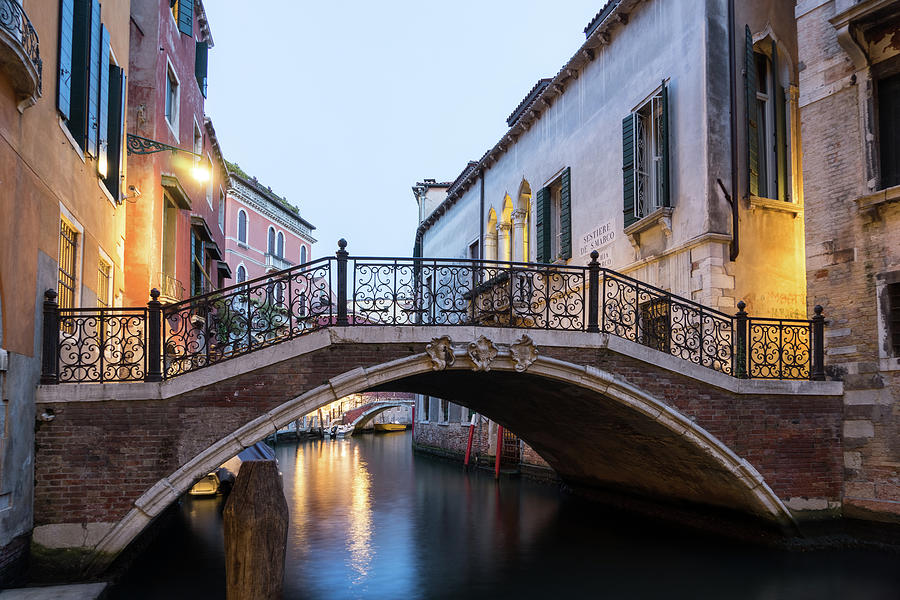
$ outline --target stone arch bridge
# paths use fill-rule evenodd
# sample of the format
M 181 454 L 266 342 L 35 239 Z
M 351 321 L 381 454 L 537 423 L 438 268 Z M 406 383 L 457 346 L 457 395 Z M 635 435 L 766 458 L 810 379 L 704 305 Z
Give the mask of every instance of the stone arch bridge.
M 352 424 L 355 429 L 359 429 L 382 413 L 393 408 L 408 406 L 413 406 L 415 401 L 411 399 L 404 399 L 396 398 L 394 399 L 388 399 L 376 400 L 359 406 L 344 412 L 342 419 L 343 424 Z
M 80 551 L 93 570 L 101 569 L 199 478 L 235 454 L 310 411 L 351 394 L 372 391 L 416 392 L 444 398 L 479 412 L 521 436 L 571 486 L 740 517 L 795 533 L 805 519 L 823 516 L 840 504 L 842 476 L 842 384 L 816 380 L 819 324 L 724 315 L 591 264 L 585 268 L 429 259 L 348 259 L 342 248 L 336 256 L 173 305 L 162 306 L 153 299 L 146 309 L 56 309 L 51 293 L 45 305 L 44 378 L 38 393 L 35 474 L 35 543 Z

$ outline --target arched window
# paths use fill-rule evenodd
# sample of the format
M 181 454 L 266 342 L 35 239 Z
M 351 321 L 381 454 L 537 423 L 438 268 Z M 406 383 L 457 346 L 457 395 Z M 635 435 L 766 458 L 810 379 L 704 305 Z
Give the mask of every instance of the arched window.
M 529 221 L 531 197 L 531 189 L 529 183 L 523 179 L 519 192 L 518 201 L 513 216 L 513 227 L 515 243 L 513 251 L 514 260 L 525 262 L 529 262 Z M 521 250 L 521 255 L 516 254 Z
M 275 245 L 276 241 L 275 234 L 275 229 L 270 226 L 268 230 L 267 243 L 267 253 L 271 255 L 275 254 Z
M 237 283 L 243 283 L 246 279 L 246 271 L 245 266 L 241 265 L 237 268 L 236 279 Z
M 513 260 L 514 253 L 513 249 L 514 245 L 517 241 L 514 237 L 512 227 L 512 217 L 513 209 L 512 202 L 508 194 L 504 198 L 500 222 L 498 229 L 498 252 L 499 260 L 505 261 L 509 261 Z
M 488 219 L 485 237 L 485 260 L 497 260 L 497 218 L 495 210 L 491 208 L 488 215 Z
M 284 254 L 284 233 L 279 231 L 277 234 L 276 255 L 280 258 L 283 258 Z
M 246 244 L 247 240 L 247 213 L 241 209 L 238 214 L 237 238 L 239 242 Z
M 302 247 L 301 245 L 300 259 L 300 263 L 304 265 L 307 261 L 307 253 L 306 246 L 304 245 Z

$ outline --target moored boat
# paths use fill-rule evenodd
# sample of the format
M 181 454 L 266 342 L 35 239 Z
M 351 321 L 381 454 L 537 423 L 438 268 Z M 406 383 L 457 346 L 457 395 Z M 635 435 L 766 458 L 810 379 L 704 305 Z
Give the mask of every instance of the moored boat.
M 402 424 L 394 423 L 377 423 L 373 425 L 376 432 L 385 432 L 402 431 L 406 429 L 406 425 Z

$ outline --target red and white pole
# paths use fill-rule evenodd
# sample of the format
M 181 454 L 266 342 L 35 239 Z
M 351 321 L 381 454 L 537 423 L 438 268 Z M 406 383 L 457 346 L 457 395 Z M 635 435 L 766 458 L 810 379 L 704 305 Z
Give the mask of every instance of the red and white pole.
M 465 456 L 464 466 L 468 468 L 470 460 L 471 451 L 473 440 L 474 432 L 476 421 L 476 414 L 473 413 L 470 423 L 470 428 L 468 436 L 467 446 Z

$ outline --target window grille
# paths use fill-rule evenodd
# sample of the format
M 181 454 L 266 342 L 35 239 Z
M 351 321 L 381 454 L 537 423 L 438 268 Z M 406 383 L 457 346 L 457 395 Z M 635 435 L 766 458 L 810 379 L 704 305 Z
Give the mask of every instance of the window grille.
M 664 187 L 666 185 L 664 169 L 665 136 L 664 110 L 662 93 L 658 93 L 634 113 L 635 149 L 634 187 L 636 195 L 635 209 L 639 218 L 646 216 L 664 205 L 665 192 Z
M 76 269 L 77 238 L 78 233 L 66 220 L 61 219 L 60 234 L 59 263 L 58 298 L 58 304 L 60 309 L 70 309 L 75 307 Z
M 889 311 L 887 320 L 889 325 L 890 340 L 893 356 L 900 357 L 900 282 L 896 282 L 887 285 Z

